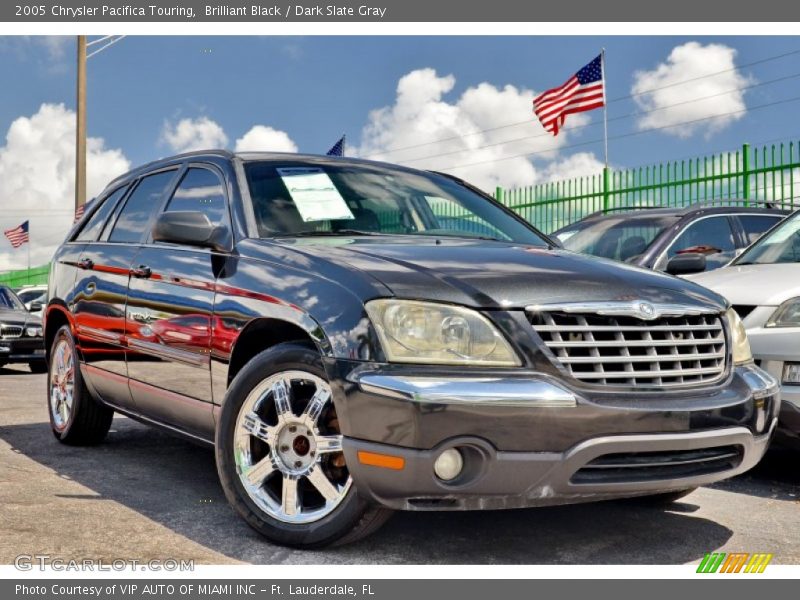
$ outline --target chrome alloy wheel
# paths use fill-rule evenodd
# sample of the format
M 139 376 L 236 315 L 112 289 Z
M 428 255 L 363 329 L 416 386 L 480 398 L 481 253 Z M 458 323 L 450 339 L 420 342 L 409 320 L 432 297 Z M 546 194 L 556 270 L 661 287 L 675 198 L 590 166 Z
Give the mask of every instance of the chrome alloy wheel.
M 74 403 L 75 368 L 74 355 L 71 345 L 66 339 L 60 339 L 53 352 L 50 368 L 50 388 L 49 392 L 50 408 L 55 428 L 60 431 L 64 430 L 70 418 Z
M 328 383 L 316 375 L 303 371 L 285 371 L 270 376 L 257 385 L 245 399 L 236 421 L 234 442 L 235 462 L 240 481 L 252 501 L 273 518 L 288 523 L 309 523 L 321 519 L 332 512 L 345 497 L 353 482 L 345 466 L 342 451 L 342 441 L 331 399 L 331 389 Z

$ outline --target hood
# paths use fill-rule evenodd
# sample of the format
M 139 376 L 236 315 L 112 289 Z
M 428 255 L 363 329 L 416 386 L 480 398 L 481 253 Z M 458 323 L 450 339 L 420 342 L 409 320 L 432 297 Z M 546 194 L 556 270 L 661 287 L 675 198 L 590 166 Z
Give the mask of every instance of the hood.
M 733 304 L 759 306 L 778 306 L 787 299 L 800 296 L 800 263 L 781 263 L 779 264 L 769 264 L 735 265 L 689 276 L 691 280 L 724 296 Z
M 0 324 L 13 325 L 19 325 L 23 326 L 28 325 L 41 325 L 41 319 L 38 317 L 22 310 L 5 308 L 0 308 Z
M 330 266 L 346 265 L 364 275 L 369 275 L 399 297 L 432 300 L 486 308 L 521 308 L 531 304 L 588 301 L 644 300 L 655 303 L 685 303 L 724 308 L 724 300 L 716 294 L 685 280 L 621 263 L 578 254 L 563 250 L 479 240 L 396 237 L 335 238 L 304 238 L 268 243 L 277 244 L 305 255 L 305 259 L 323 260 Z

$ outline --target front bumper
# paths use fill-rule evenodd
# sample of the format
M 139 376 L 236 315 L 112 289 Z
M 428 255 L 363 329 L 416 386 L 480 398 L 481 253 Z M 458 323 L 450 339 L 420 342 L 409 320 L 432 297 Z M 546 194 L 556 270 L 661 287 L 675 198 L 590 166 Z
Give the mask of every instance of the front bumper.
M 737 367 L 731 381 L 719 389 L 690 397 L 664 394 L 658 397 L 625 399 L 589 398 L 557 382 L 539 378 L 519 379 L 450 377 L 446 380 L 356 370 L 341 392 L 345 394 L 344 410 L 338 410 L 344 437 L 343 450 L 358 491 L 372 501 L 394 509 L 417 510 L 495 509 L 571 503 L 658 493 L 703 485 L 742 473 L 760 461 L 776 425 L 780 401 L 776 381 L 755 366 Z M 441 451 L 457 447 L 465 460 L 461 474 L 448 483 L 436 477 L 433 466 Z M 394 468 L 379 467 L 363 460 L 364 455 L 395 457 Z M 398 444 L 396 440 L 416 440 L 415 444 Z M 365 434 L 384 433 L 369 439 Z
M 45 360 L 44 340 L 41 338 L 16 338 L 0 340 L 0 363 L 8 363 L 29 362 L 41 360 Z

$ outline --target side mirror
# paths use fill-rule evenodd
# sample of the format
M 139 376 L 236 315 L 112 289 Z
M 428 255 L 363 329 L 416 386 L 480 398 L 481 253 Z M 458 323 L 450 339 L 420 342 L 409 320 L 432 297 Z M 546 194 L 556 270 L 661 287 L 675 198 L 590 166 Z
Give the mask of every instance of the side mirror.
M 219 251 L 230 251 L 230 235 L 224 227 L 214 226 L 205 213 L 198 211 L 175 211 L 173 212 L 166 212 L 159 215 L 152 229 L 152 236 L 154 241 L 180 244 L 209 248 Z
M 31 302 L 29 306 L 29 312 L 37 312 L 41 311 L 43 307 L 42 303 L 37 301 L 38 302 Z
M 673 275 L 682 275 L 702 272 L 706 270 L 706 255 L 698 253 L 683 253 L 675 256 L 667 262 L 666 272 Z

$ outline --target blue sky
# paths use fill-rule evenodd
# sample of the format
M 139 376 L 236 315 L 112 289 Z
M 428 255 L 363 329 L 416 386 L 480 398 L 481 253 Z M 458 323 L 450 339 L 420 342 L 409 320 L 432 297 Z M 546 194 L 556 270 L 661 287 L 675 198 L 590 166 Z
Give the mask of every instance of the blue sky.
M 771 37 L 632 37 L 626 38 L 532 37 L 192 37 L 130 37 L 90 61 L 89 78 L 90 135 L 104 138 L 108 147 L 121 148 L 135 165 L 169 152 L 158 140 L 165 120 L 206 115 L 222 125 L 232 138 L 242 134 L 254 123 L 266 123 L 289 133 L 302 151 L 325 151 L 343 131 L 356 144 L 370 110 L 392 104 L 398 79 L 415 68 L 432 67 L 440 74 L 454 74 L 457 83 L 450 95 L 482 82 L 542 90 L 559 83 L 606 46 L 608 99 L 629 95 L 633 71 L 654 68 L 676 46 L 691 40 L 724 44 L 738 50 L 737 63 L 747 63 L 800 48 L 799 38 Z M 33 114 L 43 102 L 61 102 L 74 107 L 73 48 L 65 43 L 63 56 L 52 58 L 46 46 L 6 41 L 0 49 L 0 78 L 11 83 L 0 105 L 0 130 L 5 130 L 15 117 Z M 610 143 L 613 163 L 628 166 L 736 147 L 744 140 L 757 141 L 800 133 L 797 103 L 756 111 L 716 135 L 677 139 L 656 132 Z M 749 106 L 800 95 L 798 79 L 751 90 L 746 96 Z M 762 81 L 799 72 L 795 56 L 743 69 Z M 609 105 L 609 118 L 637 109 L 631 99 Z M 611 123 L 610 135 L 632 131 L 631 120 Z M 600 128 L 587 128 L 575 141 L 599 138 Z M 530 114 L 509 115 L 509 122 L 526 119 Z M 597 121 L 602 115 L 597 110 L 590 118 Z M 587 147 L 600 153 L 599 145 Z
M 741 147 L 741 143 L 800 138 L 800 124 L 796 124 L 800 100 L 758 110 L 758 105 L 800 97 L 800 53 L 750 66 L 746 65 L 800 49 L 799 37 L 539 37 L 535 28 L 526 37 L 391 37 L 128 37 L 88 62 L 89 136 L 96 138 L 89 157 L 90 191 L 94 193 L 121 170 L 187 148 L 223 141 L 232 149 L 250 131 L 249 144 L 323 153 L 345 132 L 352 152 L 422 167 L 450 170 L 490 190 L 497 184 L 512 187 L 598 171 L 602 158 L 602 110 L 569 117 L 563 134 L 554 140 L 546 135 L 529 110 L 534 94 L 559 85 L 606 47 L 610 156 L 613 167 L 632 167 Z M 31 214 L 34 264 L 44 261 L 69 225 L 73 162 L 74 38 L 51 39 L 0 36 L 0 79 L 5 82 L 0 108 L 0 225 L 7 229 Z M 735 110 L 735 118 L 715 119 L 688 127 L 673 127 L 616 140 L 615 136 Z M 20 267 L 20 256 L 0 245 L 0 269 Z M 656 87 L 662 91 L 623 98 Z M 392 153 L 392 149 L 424 144 L 418 147 Z M 722 69 L 726 74 L 705 77 Z

